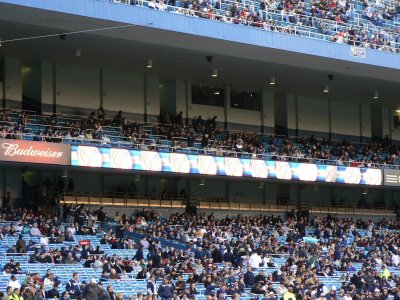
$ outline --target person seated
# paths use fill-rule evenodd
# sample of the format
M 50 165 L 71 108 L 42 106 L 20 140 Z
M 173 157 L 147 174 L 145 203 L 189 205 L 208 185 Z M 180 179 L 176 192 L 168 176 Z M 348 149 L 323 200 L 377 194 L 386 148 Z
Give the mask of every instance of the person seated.
M 95 124 L 96 120 L 96 115 L 94 111 L 90 113 L 87 122 L 88 120 L 88 125 L 91 126 L 93 126 Z
M 124 119 L 122 115 L 122 111 L 119 111 L 114 117 L 112 123 L 113 126 L 119 126 L 119 127 L 123 125 L 124 121 Z
M 251 291 L 250 289 L 251 294 L 259 295 L 263 295 L 265 292 L 261 283 L 259 283 L 255 285 L 251 288 Z
M 109 279 L 115 280 L 119 280 L 120 278 L 120 277 L 117 273 L 115 269 L 111 269 L 110 276 L 109 274 Z

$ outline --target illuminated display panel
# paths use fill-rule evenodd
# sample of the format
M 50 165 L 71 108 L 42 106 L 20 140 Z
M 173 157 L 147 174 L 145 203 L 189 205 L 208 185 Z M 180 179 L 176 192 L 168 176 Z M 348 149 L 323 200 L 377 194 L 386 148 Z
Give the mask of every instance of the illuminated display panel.
M 137 170 L 147 171 L 170 172 L 186 174 L 218 175 L 225 176 L 246 177 L 314 182 L 323 182 L 353 184 L 368 185 L 382 185 L 382 172 L 378 169 L 325 165 L 282 161 L 271 161 L 256 159 L 225 157 L 187 154 L 120 149 L 90 147 L 88 146 L 71 146 L 71 163 L 73 166 L 90 167 L 96 167 Z

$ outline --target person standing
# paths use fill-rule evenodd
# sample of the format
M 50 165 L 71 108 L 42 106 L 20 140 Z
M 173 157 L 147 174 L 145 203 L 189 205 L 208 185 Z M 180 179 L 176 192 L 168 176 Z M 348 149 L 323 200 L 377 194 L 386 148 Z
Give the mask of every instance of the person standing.
M 70 296 L 70 299 L 74 299 L 81 300 L 82 298 L 82 291 L 81 286 L 79 282 L 79 278 L 78 273 L 73 273 L 73 278 L 67 282 L 66 287 L 66 289 Z
M 111 300 L 111 299 L 108 292 L 105 290 L 102 284 L 103 283 L 98 283 L 99 293 L 98 300 Z
M 157 295 L 156 284 L 156 279 L 154 275 L 153 274 L 150 278 L 150 279 L 147 283 L 147 295 L 151 296 L 153 295 Z
M 163 284 L 161 284 L 158 290 L 158 296 L 159 296 L 161 300 L 172 300 L 174 297 L 175 289 L 170 280 L 168 277 L 165 277 L 163 281 Z
M 16 243 L 16 249 L 18 253 L 25 253 L 27 252 L 26 241 L 24 240 L 22 235 L 20 233 L 18 241 Z
M 82 291 L 82 297 L 87 300 L 97 300 L 99 297 L 100 293 L 99 288 L 97 284 L 96 279 L 92 278 L 94 279 L 91 279 L 90 283 L 86 285 L 84 289 Z

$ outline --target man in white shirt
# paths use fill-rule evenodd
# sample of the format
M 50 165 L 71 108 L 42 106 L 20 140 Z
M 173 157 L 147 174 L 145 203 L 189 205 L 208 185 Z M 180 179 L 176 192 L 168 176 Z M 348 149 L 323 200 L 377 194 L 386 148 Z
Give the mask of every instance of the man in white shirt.
M 254 268 L 259 268 L 262 261 L 261 257 L 255 252 L 253 252 L 250 257 L 248 262 L 251 267 Z
M 51 287 L 55 286 L 54 285 L 54 276 L 55 275 L 51 274 L 49 276 L 44 279 L 44 284 L 46 288 Z
M 392 257 L 392 262 L 394 266 L 398 266 L 400 262 L 400 256 L 397 254 L 393 254 Z
M 40 239 L 40 245 L 45 246 L 47 246 L 49 243 L 49 239 L 45 236 L 41 236 Z
M 20 289 L 21 285 L 18 279 L 17 279 L 15 275 L 12 275 L 11 278 L 8 283 L 7 286 L 11 286 L 13 290 L 16 289 Z

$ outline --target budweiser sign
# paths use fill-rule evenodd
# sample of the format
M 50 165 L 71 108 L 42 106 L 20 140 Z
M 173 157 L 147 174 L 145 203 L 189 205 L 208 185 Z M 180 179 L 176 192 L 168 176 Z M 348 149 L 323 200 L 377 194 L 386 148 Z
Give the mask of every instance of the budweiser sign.
M 1 142 L 0 153 L 0 160 L 9 161 L 19 162 L 36 163 L 51 164 L 70 165 L 70 146 L 64 144 L 41 142 L 26 141 L 20 140 L 4 140 Z

